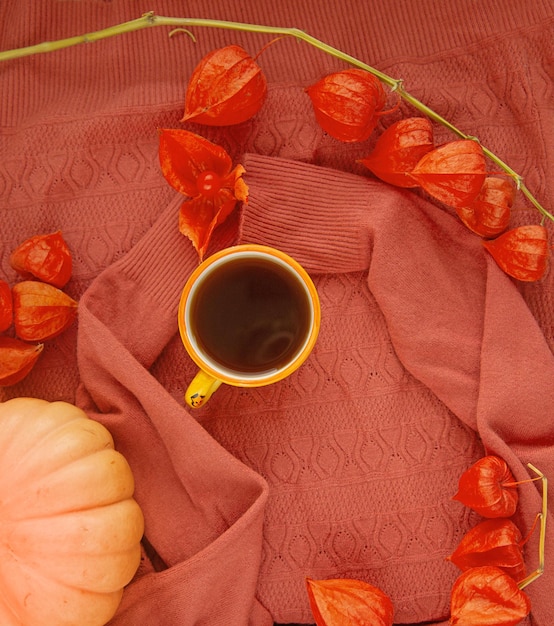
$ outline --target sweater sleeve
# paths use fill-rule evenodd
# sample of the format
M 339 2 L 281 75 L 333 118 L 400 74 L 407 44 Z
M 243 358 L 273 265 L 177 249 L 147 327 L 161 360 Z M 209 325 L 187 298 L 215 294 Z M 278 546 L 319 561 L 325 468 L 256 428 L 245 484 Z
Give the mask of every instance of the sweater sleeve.
M 554 475 L 554 359 L 544 337 L 516 287 L 485 252 L 481 242 L 444 209 L 430 203 L 413 191 L 405 192 L 362 177 L 310 165 L 252 155 L 245 161 L 251 200 L 242 215 L 240 242 L 261 242 L 287 251 L 313 273 L 368 270 L 368 284 L 384 315 L 395 351 L 406 368 L 429 388 L 460 419 L 479 433 L 487 451 L 505 458 L 519 481 L 535 475 L 526 467 L 530 462 L 546 475 Z M 539 624 L 548 624 L 554 611 L 554 602 L 547 590 L 553 585 L 552 573 L 546 573 L 526 589 L 532 599 L 534 620 Z M 541 508 L 540 487 L 533 483 L 520 486 L 520 514 L 524 526 L 529 529 Z M 537 567 L 537 532 L 527 546 L 529 569 Z M 554 550 L 554 537 L 547 535 L 547 549 Z
M 395 350 L 407 369 L 422 382 L 465 423 L 477 430 L 488 449 L 506 458 L 518 479 L 529 475 L 524 464 L 531 462 L 547 474 L 553 474 L 552 430 L 554 362 L 543 337 L 514 286 L 486 256 L 480 242 L 446 212 L 412 192 L 399 191 L 364 178 L 303 163 L 252 155 L 245 160 L 250 196 L 241 214 L 238 241 L 262 243 L 284 249 L 313 273 L 368 271 L 368 284 L 385 317 Z M 176 231 L 177 204 L 170 206 L 139 244 L 95 281 L 81 301 L 78 354 L 82 380 L 79 404 L 113 432 L 117 447 L 127 456 L 136 477 L 136 496 L 146 515 L 146 537 L 167 568 L 140 576 L 128 586 L 113 625 L 143 624 L 155 611 L 166 626 L 203 623 L 269 626 L 271 618 L 255 598 L 263 541 L 262 527 L 267 488 L 265 481 L 222 448 L 152 374 L 151 366 L 176 333 L 176 310 L 182 285 L 197 261 L 188 243 Z M 529 588 L 536 624 L 547 626 L 552 612 L 551 575 L 547 573 Z M 540 495 L 534 483 L 521 486 L 521 520 L 529 528 L 540 507 Z M 231 223 L 218 236 L 219 247 L 236 242 Z M 530 540 L 529 563 L 535 562 L 536 539 Z
M 263 514 L 267 493 L 265 481 L 225 451 L 152 375 L 149 368 L 177 331 L 177 306 L 184 281 L 197 262 L 197 256 L 189 242 L 177 232 L 178 203 L 169 206 L 149 232 L 128 255 L 105 271 L 91 286 L 80 302 L 78 356 L 82 382 L 78 401 L 90 416 L 106 425 L 114 437 L 116 445 L 130 463 L 136 482 L 135 496 L 145 515 L 145 536 L 163 570 L 138 576 L 127 588 L 117 614 L 111 623 L 115 626 L 152 623 L 153 614 L 163 625 L 227 624 L 247 624 L 254 617 L 260 626 L 272 624 L 269 614 L 254 600 L 260 558 Z M 225 233 L 220 243 L 225 245 Z

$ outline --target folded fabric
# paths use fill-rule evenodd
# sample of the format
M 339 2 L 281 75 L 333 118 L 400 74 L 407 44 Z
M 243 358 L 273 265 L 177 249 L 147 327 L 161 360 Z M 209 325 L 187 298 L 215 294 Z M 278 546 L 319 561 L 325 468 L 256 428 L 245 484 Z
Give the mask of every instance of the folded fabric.
M 313 623 L 303 578 L 347 576 L 368 580 L 392 595 L 397 623 L 435 623 L 448 618 L 450 589 L 458 571 L 443 559 L 478 518 L 452 498 L 461 472 L 487 450 L 504 456 L 519 480 L 527 478 L 529 461 L 553 479 L 552 268 L 540 283 L 513 285 L 457 220 L 415 191 L 402 192 L 376 182 L 358 160 L 367 155 L 379 133 L 396 119 L 418 113 L 406 103 L 382 119 L 373 137 L 361 144 L 343 144 L 324 133 L 317 123 L 305 87 L 349 65 L 291 37 L 279 39 L 257 58 L 268 80 L 267 100 L 255 118 L 237 126 L 216 128 L 181 122 L 186 83 L 204 53 L 234 43 L 255 55 L 273 35 L 194 27 L 195 43 L 161 26 L 0 64 L 0 169 L 2 277 L 12 284 L 20 279 L 7 261 L 12 250 L 28 236 L 61 229 L 75 258 L 67 292 L 81 303 L 77 322 L 47 345 L 32 373 L 16 386 L 0 389 L 0 399 L 21 395 L 76 401 L 107 426 L 134 469 L 137 497 L 147 517 L 143 561 L 112 623 L 118 626 L 191 625 L 271 626 L 274 622 Z M 481 0 L 478 12 L 472 3 L 427 0 L 390 2 L 360 0 L 349 3 L 291 0 L 246 2 L 155 0 L 137 12 L 136 0 L 45 0 L 0 2 L 0 49 L 6 50 L 91 32 L 134 19 L 144 10 L 175 17 L 193 16 L 297 27 L 401 80 L 410 92 L 505 159 L 547 208 L 552 208 L 552 181 L 547 167 L 553 160 L 552 75 L 554 13 L 551 1 Z M 310 359 L 291 378 L 266 388 L 244 390 L 222 386 L 203 410 L 188 412 L 182 394 L 196 370 L 177 334 L 177 304 L 184 281 L 199 261 L 189 241 L 177 232 L 179 198 L 163 179 L 157 157 L 159 127 L 191 129 L 227 148 L 234 162 L 244 162 L 251 202 L 217 231 L 211 250 L 249 240 L 278 246 L 299 259 L 313 275 L 323 303 L 322 334 Z M 534 625 L 549 626 L 552 620 L 552 532 L 547 533 L 547 572 L 529 587 Z M 523 484 L 516 522 L 525 534 L 540 508 L 540 484 Z M 512 226 L 541 220 L 519 192 L 512 213 Z M 524 549 L 529 570 L 536 566 L 538 531 Z M 435 143 L 452 139 L 452 132 L 435 124 Z
M 486 450 L 504 456 L 519 479 L 529 475 L 524 464 L 532 462 L 547 474 L 553 470 L 551 414 L 554 400 L 548 381 L 554 372 L 551 354 L 517 290 L 486 255 L 480 243 L 449 214 L 417 196 L 360 177 L 294 161 L 251 155 L 245 161 L 250 198 L 242 213 L 238 239 L 231 224 L 220 233 L 219 247 L 238 241 L 276 246 L 298 259 L 314 277 L 322 302 L 322 331 L 314 352 L 297 372 L 277 385 L 251 390 L 221 387 L 203 410 L 190 414 L 179 396 L 194 370 L 176 336 L 178 299 L 185 280 L 197 261 L 189 243 L 175 231 L 176 204 L 169 207 L 151 230 L 127 256 L 104 272 L 81 299 L 78 352 L 82 382 L 78 402 L 94 417 L 108 426 L 136 474 L 137 499 L 145 511 L 147 544 L 159 571 L 147 561 L 127 590 L 113 624 L 246 624 L 265 626 L 273 621 L 312 623 L 303 578 L 353 577 L 368 580 L 393 597 L 396 624 L 447 619 L 450 589 L 458 570 L 444 560 L 477 517 L 452 499 L 460 473 Z M 535 623 L 546 625 L 553 608 L 548 574 L 529 587 Z M 157 358 L 163 351 L 175 354 L 175 367 L 183 367 L 182 389 L 170 391 L 156 378 Z M 521 486 L 522 499 L 517 521 L 525 533 L 541 506 L 536 485 Z M 534 567 L 537 551 L 534 538 L 526 552 L 530 567 Z

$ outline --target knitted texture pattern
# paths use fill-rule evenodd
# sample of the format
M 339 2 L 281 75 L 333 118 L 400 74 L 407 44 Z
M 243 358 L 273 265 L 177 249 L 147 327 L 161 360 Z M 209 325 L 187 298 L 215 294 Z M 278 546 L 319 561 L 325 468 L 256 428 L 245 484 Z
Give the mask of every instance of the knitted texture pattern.
M 254 55 L 270 38 L 265 35 L 195 28 L 196 44 L 186 34 L 151 28 L 87 45 L 0 63 L 0 277 L 13 284 L 20 279 L 9 265 L 9 254 L 24 238 L 61 229 L 74 257 L 74 273 L 65 291 L 80 302 L 78 323 L 48 343 L 32 373 L 16 386 L 0 389 L 0 398 L 31 396 L 77 403 L 109 428 L 136 475 L 136 496 L 147 518 L 143 562 L 112 623 L 116 626 L 197 624 L 247 626 L 312 622 L 303 579 L 345 577 L 365 579 L 392 596 L 398 625 L 448 620 L 450 590 L 458 572 L 445 558 L 479 518 L 451 499 L 462 471 L 487 450 L 504 456 L 518 478 L 525 478 L 527 461 L 553 476 L 554 271 L 538 284 L 515 285 L 497 269 L 476 238 L 447 210 L 418 191 L 399 191 L 374 180 L 357 160 L 368 154 L 379 132 L 396 120 L 415 113 L 405 104 L 382 120 L 374 136 L 362 144 L 343 144 L 322 133 L 304 88 L 345 64 L 291 37 L 274 42 L 258 59 L 269 81 L 267 100 L 256 118 L 235 127 L 212 128 L 181 124 L 186 81 L 199 59 L 212 49 L 236 42 Z M 554 155 L 554 12 L 550 2 L 484 1 L 477 11 L 465 2 L 353 2 L 285 1 L 240 3 L 156 0 L 139 10 L 133 0 L 27 1 L 1 3 L 1 51 L 88 32 L 138 17 L 142 9 L 170 16 L 203 17 L 297 27 L 403 81 L 408 90 L 468 134 L 474 135 L 516 169 L 545 207 L 552 207 L 554 187 L 549 176 Z M 237 243 L 254 242 L 275 246 L 294 256 L 312 275 L 322 302 L 322 329 L 314 352 L 297 372 L 274 386 L 247 390 L 222 386 L 203 410 L 185 410 L 182 393 L 196 371 L 177 334 L 177 306 L 182 286 L 198 261 L 190 242 L 176 231 L 180 197 L 164 182 L 158 162 L 158 128 L 188 128 L 221 145 L 245 167 L 250 201 L 217 231 L 209 252 Z M 554 611 L 550 571 L 529 587 L 535 624 L 547 626 Z M 535 485 L 523 486 L 517 523 L 528 531 L 541 502 Z M 538 222 L 539 214 L 518 197 L 511 225 Z M 530 570 L 536 566 L 536 537 L 525 548 Z M 436 126 L 436 143 L 453 138 L 448 130 Z

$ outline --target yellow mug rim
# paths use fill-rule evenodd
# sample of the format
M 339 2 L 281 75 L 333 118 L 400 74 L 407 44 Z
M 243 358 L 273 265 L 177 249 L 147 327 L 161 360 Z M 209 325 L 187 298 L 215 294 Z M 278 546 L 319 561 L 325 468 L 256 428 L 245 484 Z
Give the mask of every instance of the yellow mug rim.
M 199 368 L 217 380 L 229 385 L 240 387 L 258 387 L 267 385 L 280 381 L 288 376 L 303 364 L 313 349 L 319 333 L 321 318 L 321 313 L 319 297 L 312 279 L 303 267 L 294 259 L 287 254 L 275 248 L 258 244 L 241 244 L 226 248 L 215 253 L 203 261 L 191 274 L 187 280 L 182 292 L 178 309 L 178 323 L 181 339 L 189 356 Z M 254 377 L 229 376 L 225 373 L 214 368 L 197 353 L 188 336 L 185 321 L 185 310 L 189 293 L 200 275 L 215 262 L 238 252 L 259 252 L 278 259 L 294 269 L 304 283 L 309 293 L 313 311 L 313 321 L 308 339 L 304 347 L 287 366 L 265 376 Z

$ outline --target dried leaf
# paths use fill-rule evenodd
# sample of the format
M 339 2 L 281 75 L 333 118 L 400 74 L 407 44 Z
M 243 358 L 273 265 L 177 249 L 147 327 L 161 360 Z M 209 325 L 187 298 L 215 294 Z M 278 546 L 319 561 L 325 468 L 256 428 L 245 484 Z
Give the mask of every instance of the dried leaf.
M 522 548 L 524 541 L 520 531 L 510 519 L 502 518 L 484 520 L 468 531 L 462 539 L 456 549 L 447 559 L 463 571 L 477 566 L 491 565 L 500 568 L 517 581 L 523 580 L 526 572 Z
M 377 588 L 363 581 L 346 579 L 312 580 L 308 578 L 306 582 L 311 609 L 317 626 L 392 626 L 394 610 L 392 602 L 388 596 Z
M 498 568 L 491 566 L 484 566 L 470 569 L 460 575 L 454 584 L 451 593 L 451 610 L 450 625 L 455 626 L 517 626 L 529 613 L 531 608 L 529 599 L 510 576 Z
M 431 123 L 428 118 L 413 117 L 400 120 L 389 127 L 380 135 L 372 152 L 360 162 L 370 170 L 376 176 L 387 183 L 406 188 L 417 187 L 418 183 L 411 178 L 410 174 L 422 157 L 433 149 L 433 132 Z
M 548 265 L 550 254 L 547 229 L 541 225 L 527 225 L 517 227 L 506 232 L 493 240 L 483 241 L 485 247 L 503 271 L 517 280 L 529 282 L 539 280 L 545 275 Z
M 72 275 L 72 256 L 60 230 L 51 234 L 34 236 L 21 243 L 12 253 L 10 257 L 10 265 L 23 276 L 27 278 L 33 277 L 60 288 L 66 285 Z
M 517 488 L 514 484 L 514 478 L 506 462 L 498 456 L 490 455 L 478 460 L 467 470 L 463 473 L 459 480 L 458 491 L 454 498 L 486 518 L 509 517 L 515 513 L 518 501 L 518 493 Z
M 32 370 L 44 347 L 44 344 L 32 345 L 28 344 L 15 338 L 0 336 L 0 386 L 8 386 L 13 385 L 21 381 Z
M 202 59 L 193 72 L 186 91 L 184 116 L 181 121 L 190 121 L 213 126 L 234 125 L 248 120 L 260 110 L 267 93 L 267 83 L 264 75 L 257 63 L 240 46 L 230 45 L 210 52 Z
M 386 102 L 386 94 L 380 81 L 369 72 L 359 69 L 350 69 L 328 75 L 306 90 L 312 102 L 316 119 L 323 130 L 336 139 L 345 142 L 360 142 L 368 139 L 378 122 L 380 114 Z
M 470 205 L 456 208 L 456 212 L 464 224 L 475 233 L 486 238 L 496 237 L 508 227 L 515 191 L 513 185 L 507 180 L 491 176 L 486 178 L 481 189 L 476 198 Z
M 11 289 L 9 285 L 6 281 L 0 280 L 0 332 L 6 331 L 11 325 L 13 321 L 13 301 Z
M 486 165 L 485 158 L 482 148 L 476 141 L 468 140 L 455 140 L 442 145 L 425 154 L 412 171 L 411 175 L 419 185 L 434 198 L 454 208 L 466 206 L 474 201 L 482 186 L 486 176 Z
M 12 290 L 14 301 L 14 320 L 16 336 L 25 341 L 41 341 L 52 338 L 62 333 L 74 320 L 77 314 L 77 302 L 62 291 L 46 283 L 35 281 L 24 281 L 14 285 Z

